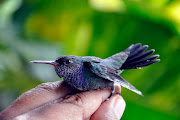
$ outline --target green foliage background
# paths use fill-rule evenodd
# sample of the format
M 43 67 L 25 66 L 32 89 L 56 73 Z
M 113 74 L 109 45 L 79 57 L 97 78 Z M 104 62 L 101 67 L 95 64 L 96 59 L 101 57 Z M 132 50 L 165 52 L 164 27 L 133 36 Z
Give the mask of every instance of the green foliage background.
M 121 120 L 143 119 L 148 120 L 176 120 L 180 119 L 180 73 L 179 75 L 180 67 L 180 1 L 178 0 L 88 0 L 38 0 L 34 1 L 30 0 L 1 0 L 0 3 L 0 110 L 2 110 L 18 97 L 22 93 L 30 89 L 43 82 L 59 80 L 54 71 L 52 66 L 38 65 L 29 64 L 28 61 L 36 59 L 45 60 L 53 60 L 57 57 L 66 54 L 85 56 L 87 55 L 105 58 L 122 50 L 134 43 L 141 43 L 155 49 L 157 54 L 160 54 L 161 62 L 145 68 L 141 70 L 136 70 L 124 71 L 122 74 L 123 77 L 143 92 L 144 96 L 145 97 L 139 96 L 124 88 L 122 88 L 122 95 L 126 102 L 126 110 Z

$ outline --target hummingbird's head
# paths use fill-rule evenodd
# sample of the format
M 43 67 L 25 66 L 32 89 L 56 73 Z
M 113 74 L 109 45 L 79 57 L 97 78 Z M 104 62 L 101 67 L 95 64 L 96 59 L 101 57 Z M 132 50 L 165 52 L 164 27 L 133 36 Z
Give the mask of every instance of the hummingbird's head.
M 68 56 L 62 56 L 58 57 L 55 61 L 55 63 L 57 63 L 55 66 L 55 70 L 59 77 L 62 78 L 70 76 L 68 75 L 74 76 L 75 74 L 81 66 L 81 62 L 79 58 L 80 57 L 74 56 L 66 55 Z
M 74 74 L 81 66 L 81 62 L 79 58 L 80 57 L 75 56 L 67 55 L 66 56 L 62 56 L 58 57 L 55 61 L 31 61 L 31 63 L 47 64 L 52 65 L 55 67 L 55 70 L 57 74 L 60 78 L 64 77 L 68 77 L 70 75 Z
M 57 58 L 54 62 L 55 62 L 57 66 L 60 65 L 67 66 L 71 66 L 73 64 L 77 64 L 78 63 L 77 58 L 79 57 L 68 55 L 64 56 L 61 56 Z

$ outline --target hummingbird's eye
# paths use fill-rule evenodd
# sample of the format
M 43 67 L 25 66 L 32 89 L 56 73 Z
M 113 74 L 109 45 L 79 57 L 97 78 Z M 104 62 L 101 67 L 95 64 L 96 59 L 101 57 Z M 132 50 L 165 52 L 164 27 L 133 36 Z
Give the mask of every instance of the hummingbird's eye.
M 68 60 L 67 61 L 66 59 L 65 64 L 69 64 L 73 62 L 74 61 Z

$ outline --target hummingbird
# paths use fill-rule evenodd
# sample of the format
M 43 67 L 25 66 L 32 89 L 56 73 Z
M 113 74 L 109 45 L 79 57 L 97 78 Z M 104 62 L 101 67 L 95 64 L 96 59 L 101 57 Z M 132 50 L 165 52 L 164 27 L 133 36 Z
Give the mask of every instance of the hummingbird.
M 139 69 L 143 67 L 148 66 L 155 63 L 160 61 L 160 59 L 155 59 L 159 57 L 159 55 L 151 55 L 156 51 L 153 49 L 146 51 L 148 47 L 148 45 L 143 45 L 142 47 L 141 43 L 136 43 L 138 44 L 133 44 L 123 51 L 113 55 L 105 59 L 102 59 L 98 57 L 92 56 L 82 56 L 84 57 L 69 55 L 61 56 L 56 59 L 57 60 L 51 61 L 42 61 L 40 60 L 30 61 L 30 63 L 34 63 L 45 64 L 53 65 L 55 69 L 55 71 L 60 78 L 63 78 L 64 82 L 70 87 L 75 90 L 82 91 L 87 91 L 108 88 L 111 90 L 111 95 L 116 94 L 115 91 L 115 83 L 117 83 L 122 86 L 140 95 L 143 95 L 141 91 L 137 89 L 123 78 L 123 77 L 119 75 L 121 74 L 123 70 L 135 69 Z

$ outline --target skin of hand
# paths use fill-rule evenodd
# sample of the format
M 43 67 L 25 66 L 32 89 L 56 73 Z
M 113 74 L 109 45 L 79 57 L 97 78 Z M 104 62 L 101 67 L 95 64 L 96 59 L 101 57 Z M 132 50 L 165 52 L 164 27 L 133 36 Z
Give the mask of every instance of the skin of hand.
M 105 89 L 90 91 L 83 92 L 71 95 L 72 91 L 64 82 L 60 81 L 44 83 L 24 93 L 18 98 L 10 105 L 0 113 L 0 120 L 119 120 L 121 117 L 124 111 L 125 107 L 125 102 L 123 98 L 119 95 L 114 95 L 108 100 L 106 100 L 110 94 L 110 90 L 106 89 Z M 115 86 L 115 90 L 116 92 L 120 92 L 121 90 L 120 86 Z

